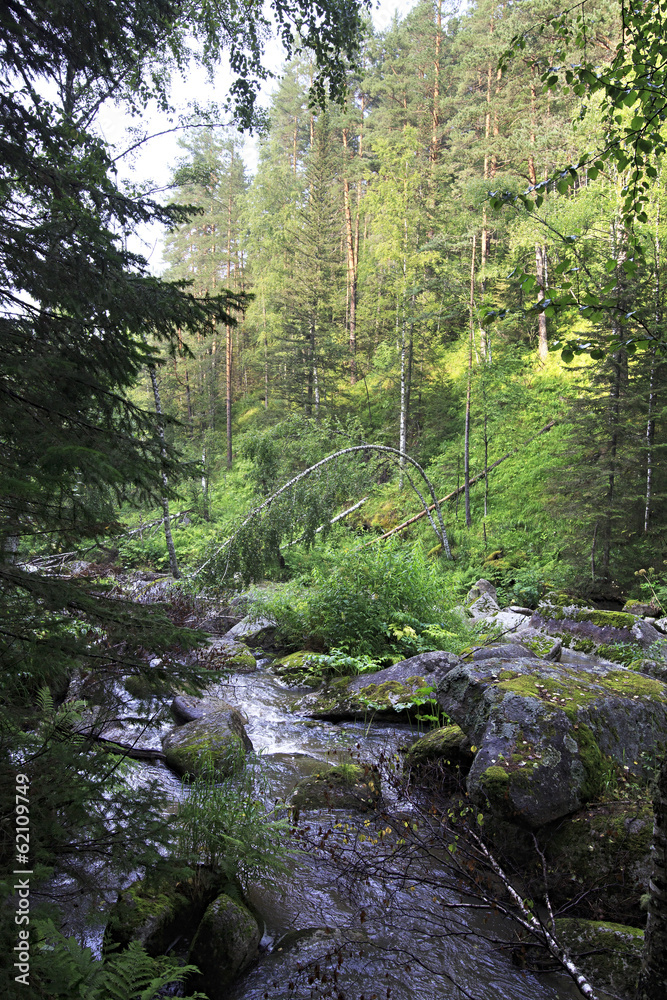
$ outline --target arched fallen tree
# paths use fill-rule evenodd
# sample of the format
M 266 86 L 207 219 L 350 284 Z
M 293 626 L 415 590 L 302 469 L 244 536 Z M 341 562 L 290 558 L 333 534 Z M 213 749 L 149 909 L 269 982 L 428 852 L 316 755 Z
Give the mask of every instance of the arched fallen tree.
M 222 578 L 226 576 L 230 566 L 232 552 L 242 539 L 246 530 L 262 515 L 303 481 L 330 463 L 346 455 L 368 453 L 376 453 L 385 454 L 413 466 L 418 472 L 426 486 L 433 503 L 429 504 L 411 477 L 403 470 L 411 486 L 419 498 L 433 530 L 447 558 L 452 559 L 450 548 L 439 502 L 433 485 L 419 463 L 406 453 L 392 447 L 374 444 L 362 444 L 341 449 L 324 458 L 292 478 L 259 505 L 251 510 L 233 534 L 216 548 L 206 561 L 192 574 L 193 579 L 213 563 L 224 553 L 228 554 Z M 281 517 L 276 517 L 275 522 L 269 522 L 268 529 L 276 549 L 279 541 Z M 431 511 L 435 512 L 437 523 L 432 515 Z M 293 506 L 290 512 L 290 518 L 293 513 Z M 311 536 L 316 532 L 313 528 Z

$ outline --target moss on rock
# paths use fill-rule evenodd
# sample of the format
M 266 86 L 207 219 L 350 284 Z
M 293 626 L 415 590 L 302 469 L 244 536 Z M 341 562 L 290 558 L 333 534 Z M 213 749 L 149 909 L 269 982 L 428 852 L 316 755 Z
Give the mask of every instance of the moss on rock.
M 253 751 L 253 746 L 245 731 L 241 714 L 235 709 L 211 713 L 171 730 L 164 738 L 162 743 L 167 765 L 184 777 L 193 777 L 213 769 L 217 781 L 228 778 L 243 766 L 246 751 Z
M 257 922 L 245 905 L 225 894 L 221 894 L 207 908 L 202 918 L 191 946 L 188 960 L 199 968 L 201 975 L 194 977 L 193 987 L 204 991 L 210 1000 L 227 1000 L 230 983 L 256 959 L 261 935 Z
M 379 772 L 375 768 L 348 763 L 343 763 L 331 767 L 327 767 L 301 780 L 296 787 L 289 803 L 296 810 L 312 810 L 336 808 L 366 811 L 378 806 L 381 796 L 381 785 Z
M 643 932 L 636 928 L 610 922 L 585 920 L 573 918 L 556 919 L 556 933 L 561 942 L 572 955 L 575 961 L 596 986 L 618 997 L 631 998 L 635 996 L 643 946 Z

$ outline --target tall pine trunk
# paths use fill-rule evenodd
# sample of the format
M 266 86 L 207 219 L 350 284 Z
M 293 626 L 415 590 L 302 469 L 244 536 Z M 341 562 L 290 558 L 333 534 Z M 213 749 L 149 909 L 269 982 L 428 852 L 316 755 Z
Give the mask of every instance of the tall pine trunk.
M 161 475 L 164 492 L 161 501 L 163 512 L 163 522 L 166 544 L 169 557 L 171 573 L 176 580 L 180 577 L 170 523 L 169 503 L 167 496 L 168 481 L 166 472 L 163 467 Z M 156 412 L 158 416 L 158 432 L 161 444 L 161 459 L 166 460 L 166 446 L 164 430 L 163 414 L 156 373 L 155 366 L 151 365 L 149 369 L 153 392 Z

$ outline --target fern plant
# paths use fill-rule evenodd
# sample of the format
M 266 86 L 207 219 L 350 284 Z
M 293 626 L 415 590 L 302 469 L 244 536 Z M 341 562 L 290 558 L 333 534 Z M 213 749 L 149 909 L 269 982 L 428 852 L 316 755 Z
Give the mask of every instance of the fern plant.
M 166 956 L 150 957 L 138 942 L 133 942 L 123 951 L 107 955 L 102 959 L 96 958 L 89 947 L 82 946 L 72 937 L 65 937 L 50 920 L 36 923 L 38 941 L 32 951 L 31 979 L 36 995 L 47 1000 L 149 1000 L 165 995 L 165 987 L 183 984 L 189 975 L 198 971 L 194 965 L 178 966 L 175 960 Z M 204 993 L 189 993 L 185 1000 L 206 1000 Z

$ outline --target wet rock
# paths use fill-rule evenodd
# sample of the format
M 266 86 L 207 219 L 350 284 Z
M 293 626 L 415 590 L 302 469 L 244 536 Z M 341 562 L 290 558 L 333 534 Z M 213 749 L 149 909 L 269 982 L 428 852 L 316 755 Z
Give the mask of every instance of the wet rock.
M 462 769 L 467 772 L 474 757 L 469 738 L 458 725 L 449 725 L 430 732 L 413 743 L 410 747 L 405 758 L 405 767 L 412 769 L 433 765 Z
M 183 777 L 194 777 L 212 768 L 218 781 L 230 776 L 243 766 L 246 751 L 253 752 L 253 746 L 245 730 L 241 713 L 234 709 L 209 714 L 171 730 L 161 741 L 167 765 Z
M 252 647 L 268 648 L 272 645 L 277 627 L 277 623 L 271 618 L 253 615 L 248 615 L 226 633 L 225 638 L 246 643 Z
M 189 934 L 201 918 L 207 906 L 216 896 L 220 890 L 218 880 L 206 870 L 190 871 L 182 869 L 174 870 L 173 876 L 166 876 L 156 881 L 144 879 L 135 882 L 120 893 L 110 912 L 104 937 L 105 951 L 114 945 L 124 948 L 134 941 L 138 942 L 153 956 L 164 954 L 178 936 Z
M 201 974 L 193 978 L 193 987 L 206 993 L 210 1000 L 227 1000 L 229 986 L 257 957 L 261 934 L 256 920 L 244 905 L 223 893 L 209 905 L 204 914 L 191 945 L 188 961 L 199 968 Z
M 199 630 L 206 632 L 217 637 L 222 637 L 226 635 L 231 628 L 240 623 L 243 619 L 243 615 L 231 615 L 213 611 L 208 613 L 205 618 L 198 621 L 195 627 Z
M 176 722 L 181 725 L 219 712 L 238 712 L 243 722 L 247 724 L 248 718 L 223 699 L 215 698 L 198 698 L 186 695 L 177 695 L 171 703 L 171 712 Z
M 256 668 L 256 659 L 246 644 L 229 637 L 229 633 L 224 637 L 209 641 L 207 646 L 197 650 L 197 661 L 208 669 L 215 670 L 224 670 L 239 673 L 253 672 Z
M 460 661 L 458 655 L 442 651 L 420 654 L 378 672 L 351 677 L 338 678 L 332 681 L 321 691 L 305 697 L 299 705 L 300 710 L 318 718 L 332 719 L 381 717 L 388 715 L 394 718 L 414 706 L 418 706 L 431 700 L 431 691 L 436 688 L 439 677 Z
M 636 986 L 640 969 L 643 944 L 643 933 L 640 929 L 614 923 L 568 918 L 556 919 L 556 930 L 559 940 L 571 954 L 575 962 L 592 982 L 599 988 L 619 997 L 631 1000 L 636 994 Z
M 314 655 L 312 650 L 300 650 L 275 660 L 271 663 L 270 671 L 283 679 L 286 683 L 291 684 L 317 685 L 321 683 L 321 677 L 311 671 L 308 659 Z
M 469 772 L 467 786 L 470 797 L 504 818 L 521 822 L 534 829 L 565 816 L 599 795 L 614 764 L 642 779 L 646 753 L 656 752 L 667 736 L 667 686 L 647 676 L 616 666 L 573 667 L 529 659 L 504 660 L 500 658 L 456 666 L 440 679 L 437 702 L 479 748 Z
M 377 769 L 352 763 L 343 763 L 335 766 L 324 768 L 301 780 L 297 785 L 290 800 L 290 804 L 297 812 L 302 810 L 345 809 L 365 811 L 377 807 L 381 798 L 380 776 Z

